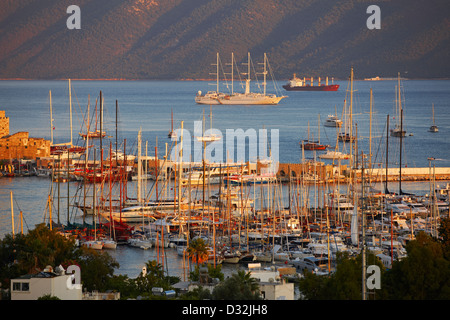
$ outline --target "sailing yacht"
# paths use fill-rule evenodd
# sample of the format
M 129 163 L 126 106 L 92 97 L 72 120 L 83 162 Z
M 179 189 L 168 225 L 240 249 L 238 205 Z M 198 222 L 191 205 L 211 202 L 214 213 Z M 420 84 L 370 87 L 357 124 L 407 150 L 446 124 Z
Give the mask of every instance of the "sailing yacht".
M 60 157 L 65 159 L 68 157 L 73 159 L 77 159 L 81 158 L 85 151 L 85 147 L 78 146 L 74 146 L 73 143 L 72 117 L 72 96 L 71 91 L 72 87 L 71 83 L 71 79 L 68 79 L 69 95 L 69 108 L 70 124 L 69 122 L 70 128 L 70 142 L 58 144 L 54 144 L 53 139 L 53 130 L 54 132 L 52 109 L 52 97 L 51 90 L 49 91 L 50 113 L 50 131 L 51 135 L 50 156 L 54 158 Z
M 168 134 L 168 138 L 175 138 L 173 139 L 177 138 L 176 132 L 174 131 L 173 126 L 173 110 L 171 110 L 171 129 Z
M 346 101 L 345 99 L 344 104 L 344 113 L 346 113 L 346 115 L 344 119 L 345 121 L 344 128 L 344 132 L 340 132 L 338 135 L 338 140 L 342 142 L 352 142 L 356 140 L 356 138 L 353 134 L 352 130 L 353 126 L 353 119 L 352 121 L 353 113 L 353 85 L 354 75 L 353 68 L 351 68 L 350 83 L 350 102 L 348 112 L 347 114 Z
M 92 131 L 89 130 L 90 125 L 86 124 L 87 130 L 87 132 L 79 132 L 80 137 L 86 140 L 87 138 L 91 139 L 95 139 L 102 138 L 106 137 L 106 132 L 97 128 L 97 125 L 99 122 L 97 118 L 97 104 L 96 102 L 95 109 L 95 129 Z M 100 127 L 102 127 L 103 123 L 103 99 L 101 94 L 100 97 Z M 89 107 L 88 105 L 87 118 L 86 122 L 90 121 Z
M 216 134 L 212 133 L 213 128 L 212 127 L 212 106 L 210 106 L 210 125 L 211 125 L 210 129 L 211 133 L 207 134 L 205 134 L 205 128 L 204 121 L 205 123 L 204 110 L 203 113 L 203 132 L 202 136 L 196 137 L 198 141 L 203 142 L 212 142 L 220 140 L 222 138 L 221 134 Z
M 406 136 L 406 132 L 403 127 L 403 113 L 401 95 L 400 77 L 400 73 L 398 73 L 398 86 L 396 89 L 396 96 L 398 96 L 398 99 L 396 99 L 396 104 L 397 122 L 394 127 L 394 128 L 390 130 L 390 135 L 393 137 L 404 137 Z
M 319 117 L 318 125 L 319 133 L 319 137 L 318 141 L 316 141 L 310 140 L 309 129 L 309 120 L 308 123 L 308 139 L 303 141 L 299 142 L 300 146 L 303 150 L 326 150 L 329 146 L 330 145 L 326 145 L 320 144 L 320 114 Z
M 432 119 L 433 123 L 431 127 L 429 128 L 429 132 L 437 132 L 439 131 L 437 126 L 435 125 L 434 110 L 434 104 L 432 104 Z
M 219 53 L 217 53 L 216 64 L 216 91 L 208 91 L 205 95 L 199 90 L 195 98 L 195 102 L 199 104 L 220 105 L 277 105 L 285 96 L 278 96 L 275 94 L 266 94 L 266 81 L 268 60 L 266 54 L 264 54 L 264 70 L 262 74 L 264 78 L 263 83 L 263 93 L 250 92 L 250 83 L 251 82 L 250 75 L 251 64 L 250 53 L 248 53 L 248 67 L 247 78 L 245 84 L 245 93 L 238 93 L 234 92 L 233 84 L 234 76 L 233 69 L 234 71 L 234 55 L 232 54 L 231 70 L 232 68 L 231 77 L 232 84 L 231 86 L 231 94 L 220 92 L 219 87 L 219 68 L 220 64 Z

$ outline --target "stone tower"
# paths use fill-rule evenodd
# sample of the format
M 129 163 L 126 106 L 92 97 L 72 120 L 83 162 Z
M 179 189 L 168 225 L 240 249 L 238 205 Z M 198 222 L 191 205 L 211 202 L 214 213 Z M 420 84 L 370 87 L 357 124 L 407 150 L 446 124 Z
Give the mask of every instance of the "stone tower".
M 9 135 L 9 118 L 5 116 L 5 111 L 1 111 L 0 109 L 0 138 L 4 136 Z

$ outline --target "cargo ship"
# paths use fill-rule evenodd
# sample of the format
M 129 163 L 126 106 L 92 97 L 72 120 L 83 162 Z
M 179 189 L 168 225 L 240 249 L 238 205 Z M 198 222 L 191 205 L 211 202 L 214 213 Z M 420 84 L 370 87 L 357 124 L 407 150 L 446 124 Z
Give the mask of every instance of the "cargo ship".
M 296 74 L 294 74 L 292 79 L 289 80 L 287 84 L 283 85 L 283 88 L 288 91 L 337 91 L 339 87 L 339 85 L 333 84 L 329 85 L 328 82 L 328 77 L 326 77 L 326 84 L 321 84 L 321 80 L 319 76 L 318 84 L 314 86 L 313 77 L 310 78 L 310 84 L 306 83 L 306 78 L 301 79 L 296 77 Z

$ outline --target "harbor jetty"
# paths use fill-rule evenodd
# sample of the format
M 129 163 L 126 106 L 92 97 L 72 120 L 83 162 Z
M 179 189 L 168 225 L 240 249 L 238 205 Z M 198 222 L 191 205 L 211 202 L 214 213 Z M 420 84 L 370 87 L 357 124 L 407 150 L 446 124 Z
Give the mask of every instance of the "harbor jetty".
M 348 165 L 333 165 L 322 162 L 315 162 L 310 161 L 303 163 L 279 163 L 276 179 L 281 182 L 301 180 L 305 183 L 347 183 L 353 171 L 358 183 L 361 181 L 361 169 L 350 170 Z M 0 177 L 31 176 L 44 172 L 50 177 L 52 170 L 57 168 L 62 173 L 70 173 L 70 180 L 78 180 L 73 174 L 77 169 L 84 168 L 86 164 L 85 160 L 73 158 L 68 159 L 63 156 L 51 156 L 47 157 L 36 157 L 36 159 L 19 159 L 11 158 L 0 160 Z M 371 182 L 396 181 L 429 181 L 433 177 L 436 181 L 445 180 L 450 180 L 450 167 L 407 167 L 405 168 L 379 168 L 365 169 L 365 175 L 370 176 Z M 178 163 L 170 160 L 158 159 L 148 155 L 142 161 L 142 165 L 147 168 L 148 172 L 145 179 L 154 180 L 156 171 L 160 171 L 160 179 L 172 178 Z M 226 167 L 231 168 L 229 173 L 234 174 L 242 172 L 246 174 L 260 174 L 265 163 L 255 162 L 247 162 L 245 163 L 213 164 L 205 164 L 206 169 L 214 168 L 217 172 L 221 165 L 225 173 Z M 103 164 L 105 168 L 115 168 L 126 162 L 128 169 L 127 176 L 130 180 L 137 175 L 138 162 L 131 154 L 127 160 L 117 160 L 113 158 L 111 163 L 107 161 Z M 204 165 L 200 162 L 192 162 L 183 164 L 183 170 L 185 174 L 191 169 L 202 169 Z M 90 169 L 100 164 L 100 160 L 88 160 L 87 165 Z M 55 160 L 59 162 L 55 167 Z

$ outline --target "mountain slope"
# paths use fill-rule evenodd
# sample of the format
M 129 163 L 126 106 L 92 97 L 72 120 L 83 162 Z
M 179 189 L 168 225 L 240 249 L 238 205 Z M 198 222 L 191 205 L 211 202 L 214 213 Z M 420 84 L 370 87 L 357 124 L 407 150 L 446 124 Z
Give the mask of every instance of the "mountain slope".
M 223 64 L 230 62 L 232 51 L 240 65 L 247 60 L 247 52 L 251 52 L 254 61 L 261 61 L 264 51 L 268 54 L 271 65 L 277 79 L 289 78 L 294 72 L 302 76 L 332 76 L 347 79 L 351 65 L 355 68 L 355 77 L 394 76 L 399 72 L 410 78 L 438 78 L 450 76 L 450 21 L 448 0 L 386 0 L 378 2 L 381 12 L 381 30 L 368 30 L 366 8 L 373 3 L 367 0 L 131 0 L 79 0 L 77 4 L 81 10 L 81 30 L 69 30 L 66 26 L 68 1 L 44 0 L 2 0 L 0 15 L 0 78 L 31 78 L 35 79 L 76 78 L 176 79 L 187 78 L 211 78 L 216 52 L 220 52 Z

